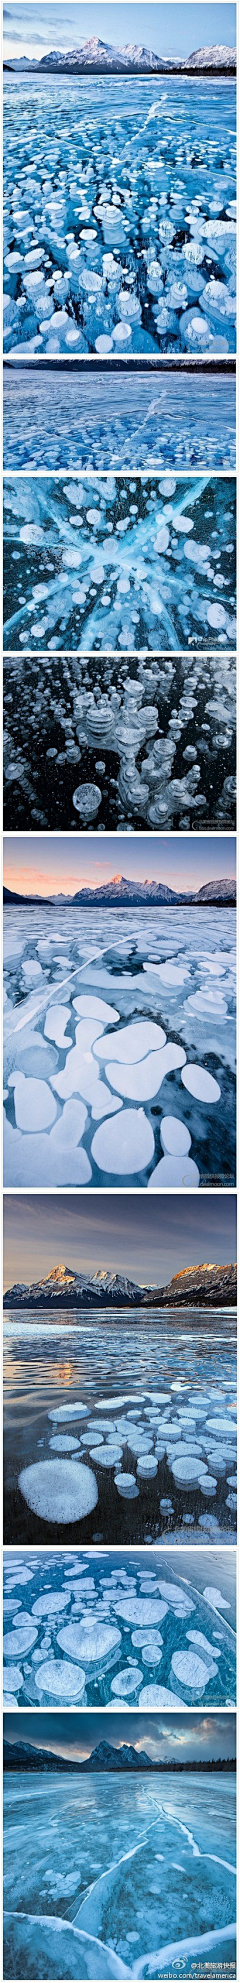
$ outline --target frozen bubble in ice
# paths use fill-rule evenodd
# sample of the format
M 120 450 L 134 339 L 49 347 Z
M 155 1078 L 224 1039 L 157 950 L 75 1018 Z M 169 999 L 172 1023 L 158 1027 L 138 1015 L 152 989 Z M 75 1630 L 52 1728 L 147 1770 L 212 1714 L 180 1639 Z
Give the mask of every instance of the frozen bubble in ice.
M 200 1181 L 200 1177 L 198 1168 L 194 1161 L 186 1155 L 181 1157 L 166 1155 L 159 1161 L 148 1182 L 148 1190 L 163 1189 L 175 1187 L 180 1189 L 184 1187 L 191 1189 L 197 1187 Z
M 48 1411 L 48 1415 L 49 1419 L 60 1422 L 69 1419 L 75 1419 L 86 1418 L 89 1414 L 89 1407 L 82 1403 L 82 1400 L 74 1403 L 68 1403 L 52 1409 Z
M 213 1610 L 230 1609 L 230 1602 L 224 1598 L 219 1588 L 214 1586 L 206 1586 L 203 1591 L 203 1597 Z
M 218 1649 L 210 1643 L 203 1633 L 197 1631 L 189 1630 L 187 1633 L 187 1638 L 191 1643 L 195 1644 L 199 1647 L 206 1653 L 210 1655 L 210 1659 L 217 1657 L 221 1658 L 221 1648 Z
M 21 966 L 22 972 L 27 984 L 32 985 L 42 977 L 42 969 L 41 965 L 37 960 L 31 959 L 25 959 Z
M 115 1475 L 115 1485 L 119 1494 L 123 1498 L 130 1500 L 138 1497 L 139 1491 L 134 1475 L 122 1472 L 122 1473 Z
M 9 1086 L 14 1087 L 14 1095 L 15 1117 L 17 1127 L 25 1132 L 38 1132 L 49 1127 L 55 1120 L 57 1112 L 57 1106 L 56 1101 L 48 1084 L 44 1079 L 36 1079 L 32 1077 L 27 1077 L 18 1070 L 9 1077 Z
M 47 1591 L 34 1601 L 32 1609 L 32 1616 L 39 1618 L 46 1616 L 58 1616 L 59 1611 L 65 1610 L 69 1600 L 67 1591 L 60 1592 L 56 1590 L 55 1592 Z
M 217 630 L 226 627 L 226 612 L 221 603 L 219 602 L 215 602 L 207 607 L 207 617 L 209 625 Z
M 69 1006 L 59 1004 L 59 1005 L 51 1003 L 46 1013 L 44 1028 L 44 1034 L 48 1039 L 53 1040 L 58 1047 L 66 1047 L 68 1038 L 70 1044 L 71 1039 L 70 1035 L 66 1036 L 66 1028 L 70 1015 L 70 1010 Z
M 185 1124 L 177 1116 L 167 1116 L 162 1118 L 161 1123 L 161 1139 L 164 1151 L 171 1154 L 180 1155 L 188 1153 L 191 1145 L 191 1137 Z
M 208 1103 L 216 1103 L 220 1098 L 221 1090 L 217 1082 L 207 1070 L 196 1063 L 188 1063 L 182 1072 L 181 1077 L 183 1084 L 190 1094 L 199 1100 Z
M 50 1439 L 49 1443 L 51 1449 L 63 1452 L 69 1452 L 79 1448 L 79 1439 L 72 1435 L 64 1434 L 60 1432 L 53 1435 Z
M 35 1644 L 38 1634 L 38 1628 L 31 1623 L 19 1624 L 9 1633 L 3 1637 L 3 1657 L 12 1658 L 16 1654 L 22 1654 L 26 1651 L 29 1651 Z
M 121 1644 L 121 1633 L 116 1625 L 109 1624 L 104 1621 L 99 1622 L 97 1617 L 91 1620 L 86 1616 L 77 1623 L 72 1623 L 61 1629 L 58 1635 L 58 1644 L 65 1654 L 70 1655 L 76 1661 L 83 1660 L 84 1666 L 88 1671 L 102 1669 L 111 1665 Z
M 157 534 L 155 541 L 155 549 L 159 554 L 163 553 L 168 549 L 169 541 L 169 530 L 168 525 L 163 523 L 160 528 Z
M 100 788 L 96 785 L 88 783 L 77 786 L 73 794 L 73 804 L 83 821 L 87 821 L 95 817 L 98 812 L 102 796 Z
M 154 1626 L 160 1624 L 167 1613 L 168 1606 L 157 1598 L 137 1598 L 133 1596 L 130 1598 L 116 1599 L 114 1602 L 114 1609 L 119 1616 L 123 1618 L 125 1622 L 142 1627 Z
M 210 1663 L 204 1661 L 198 1654 L 187 1652 L 187 1650 L 173 1653 L 171 1663 L 173 1674 L 187 1690 L 194 1694 L 202 1695 L 204 1692 L 209 1679 L 215 1677 L 218 1673 L 218 1667 L 214 1660 Z
M 95 348 L 99 355 L 107 356 L 112 350 L 112 337 L 102 334 L 95 341 Z
M 159 1644 L 149 1637 L 149 1642 L 142 1644 L 142 1659 L 143 1663 L 152 1666 L 159 1667 L 162 1656 Z
M 195 1607 L 190 1599 L 180 1586 L 173 1582 L 169 1583 L 162 1580 L 162 1577 L 159 1584 L 161 1595 L 172 1608 L 177 1615 L 180 1609 L 187 1618 Z
M 55 1695 L 57 1699 L 64 1701 L 65 1698 L 78 1699 L 83 1695 L 85 1688 L 85 1672 L 79 1667 L 66 1660 L 57 1661 L 53 1658 L 41 1663 L 40 1667 L 35 1672 L 35 1683 L 39 1692 L 44 1692 L 51 1695 Z
M 111 1681 L 111 1692 L 120 1697 L 127 1697 L 137 1693 L 142 1679 L 142 1670 L 137 1666 L 133 1669 L 129 1666 L 119 1672 L 116 1678 Z
M 137 1472 L 139 1476 L 144 1479 L 150 1479 L 156 1476 L 158 1467 L 158 1462 L 154 1455 L 148 1453 L 139 1458 L 137 1462 Z
M 166 1040 L 166 1035 L 156 1023 L 149 1020 L 140 1020 L 123 1027 L 114 1039 L 114 1051 L 116 1060 L 130 1065 L 141 1060 L 151 1052 L 163 1047 Z M 106 1035 L 96 1047 L 95 1051 L 98 1058 L 107 1061 L 109 1050 L 112 1051 L 112 1038 Z
M 141 1690 L 139 1695 L 138 1706 L 143 1708 L 150 1709 L 179 1708 L 179 1696 L 164 1686 L 160 1686 L 156 1683 L 152 1682 Z
M 120 1016 L 115 1006 L 111 1006 L 100 998 L 91 994 L 86 994 L 74 998 L 73 1002 L 73 1006 L 80 1018 L 100 1019 L 104 1023 L 116 1024 Z
M 66 1524 L 86 1518 L 98 1502 L 98 1488 L 93 1472 L 82 1462 L 71 1460 L 54 1460 L 35 1463 L 21 1471 L 18 1484 L 24 1499 L 34 1514 L 44 1521 L 54 1524 Z
M 201 1485 L 201 1480 L 207 1473 L 207 1468 L 200 1455 L 188 1454 L 186 1449 L 183 1457 L 171 1458 L 171 1470 L 178 1485 L 183 1487 L 189 1485 L 195 1486 L 197 1484 Z M 170 1464 L 170 1456 L 169 1458 L 169 1466 Z
M 152 1128 L 142 1108 L 133 1110 L 129 1108 L 120 1115 L 109 1117 L 103 1122 L 94 1134 L 92 1145 L 92 1155 L 99 1168 L 114 1175 L 130 1175 L 138 1172 L 148 1166 L 154 1154 L 154 1138 Z
M 121 1460 L 123 1448 L 117 1442 L 104 1446 L 105 1445 L 94 1446 L 93 1451 L 90 1450 L 90 1457 L 94 1459 L 94 1463 L 102 1467 L 107 1468 L 112 1467 Z
M 13 1693 L 19 1691 L 23 1685 L 23 1677 L 21 1668 L 17 1665 L 9 1664 L 7 1668 L 3 1670 L 3 1687 L 6 1680 L 8 1691 L 13 1692 Z
M 156 974 L 165 985 L 175 988 L 182 985 L 188 979 L 190 974 L 186 964 L 176 965 L 170 960 L 157 964 L 149 960 L 148 964 L 143 967 L 145 971 Z
M 44 540 L 44 533 L 43 528 L 32 521 L 21 526 L 19 534 L 21 541 L 28 546 L 35 548 L 41 546 Z

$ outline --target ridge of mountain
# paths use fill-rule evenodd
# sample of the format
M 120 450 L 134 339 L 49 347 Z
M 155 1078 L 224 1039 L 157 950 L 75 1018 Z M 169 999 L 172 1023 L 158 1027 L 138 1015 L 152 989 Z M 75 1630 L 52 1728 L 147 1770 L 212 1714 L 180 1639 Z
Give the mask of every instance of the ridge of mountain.
M 52 50 L 38 58 L 18 57 L 6 62 L 5 67 L 15 72 L 25 73 L 31 71 L 42 73 L 50 72 L 70 74 L 98 73 L 105 74 L 148 74 L 173 75 L 177 73 L 235 73 L 236 65 L 236 51 L 225 45 L 217 44 L 200 48 L 184 58 L 163 57 L 142 45 L 128 44 L 120 49 L 104 42 L 97 35 L 83 41 L 80 48 L 71 49 L 65 52 L 58 49 Z
M 25 896 L 20 892 L 12 891 L 4 884 L 3 897 L 5 905 L 26 905 L 65 906 L 103 906 L 135 906 L 172 905 L 201 906 L 205 903 L 230 905 L 236 902 L 236 885 L 234 877 L 214 879 L 204 885 L 196 892 L 175 891 L 162 882 L 147 879 L 136 883 L 121 875 L 116 875 L 107 883 L 100 885 L 94 889 L 85 886 L 78 889 L 73 896 L 60 894 L 43 897 L 37 894 Z
M 161 1289 L 152 1289 L 151 1296 L 151 1306 L 158 1306 L 178 1309 L 182 1306 L 215 1308 L 228 1307 L 236 1307 L 237 1299 L 237 1263 L 201 1263 L 192 1267 L 180 1270 L 172 1279 L 168 1286 Z M 144 1290 L 143 1297 L 143 1306 L 147 1304 Z
M 87 1758 L 77 1758 L 62 1756 L 48 1750 L 37 1749 L 29 1743 L 22 1742 L 20 1735 L 16 1744 L 11 1744 L 4 1736 L 3 1747 L 3 1766 L 5 1770 L 29 1770 L 33 1772 L 79 1774 L 79 1773 L 116 1772 L 120 1773 L 150 1771 L 155 1772 L 172 1772 L 196 1770 L 196 1761 L 186 1761 L 179 1757 L 176 1762 L 172 1756 L 170 1761 L 151 1758 L 145 1750 L 139 1752 L 130 1744 L 123 1743 L 119 1750 L 106 1741 L 100 1742 Z M 213 1762 L 204 1757 L 198 1761 L 197 1768 L 202 1771 L 217 1770 L 236 1770 L 235 1758 L 220 1758 Z
M 139 1286 L 126 1276 L 100 1268 L 96 1269 L 93 1275 L 84 1275 L 61 1264 L 54 1267 L 46 1277 L 30 1285 L 17 1283 L 4 1292 L 3 1308 L 14 1307 L 32 1309 L 39 1307 L 68 1308 L 106 1306 L 147 1307 L 186 1307 L 189 1298 L 189 1306 L 235 1307 L 237 1298 L 237 1271 L 235 1263 L 221 1264 L 204 1263 L 181 1269 L 166 1286 L 158 1287 L 151 1285 L 147 1287 Z

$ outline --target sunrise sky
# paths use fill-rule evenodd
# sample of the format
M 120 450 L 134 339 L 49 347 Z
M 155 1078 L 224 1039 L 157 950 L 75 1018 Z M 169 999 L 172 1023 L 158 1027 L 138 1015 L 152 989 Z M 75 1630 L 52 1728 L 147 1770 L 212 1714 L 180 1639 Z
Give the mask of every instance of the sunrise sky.
M 40 1710 L 36 1713 L 23 1711 L 20 1717 L 13 1713 L 4 1715 L 5 1738 L 12 1743 L 21 1740 L 70 1758 L 84 1758 L 103 1740 L 119 1748 L 125 1743 L 132 1743 L 137 1750 L 145 1749 L 152 1761 L 157 1760 L 176 1761 L 178 1757 L 185 1761 L 190 1760 L 231 1757 L 235 1755 L 235 1716 L 222 1713 L 214 1714 L 179 1713 L 162 1715 L 125 1712 L 91 1712 L 45 1713 Z
M 30 4 L 18 4 L 4 7 L 5 59 L 27 55 L 36 58 L 53 48 L 68 50 L 79 45 L 85 39 L 95 35 L 117 47 L 130 43 L 141 43 L 164 57 L 183 57 L 201 46 L 220 42 L 234 48 L 236 37 L 236 6 L 223 0 L 201 0 L 201 4 L 190 5 L 188 1 L 170 0 L 169 4 L 158 4 L 158 0 L 145 4 L 140 0 L 120 0 L 120 4 L 112 4 L 112 0 L 96 0 L 96 4 L 71 4 L 71 0 L 65 5 L 57 0 L 30 0 Z
M 196 890 L 212 879 L 233 877 L 235 873 L 236 849 L 235 836 L 215 836 L 213 842 L 210 836 L 137 836 L 83 835 L 76 836 L 4 836 L 4 882 L 9 888 L 27 895 L 34 893 L 46 898 L 51 893 L 74 894 L 79 887 L 86 885 L 93 888 L 109 881 L 116 873 L 135 880 L 153 879 L 165 882 L 175 891 Z
M 160 1197 L 146 1199 L 133 1191 L 129 1199 L 106 1193 L 100 1197 L 96 1192 L 80 1201 L 77 1194 L 45 1194 L 4 1196 L 4 1288 L 9 1288 L 16 1280 L 29 1284 L 49 1273 L 53 1266 L 61 1262 L 81 1272 L 93 1272 L 99 1266 L 120 1270 L 141 1284 L 167 1285 L 172 1275 L 182 1268 L 205 1261 L 227 1263 L 236 1259 L 236 1202 L 234 1194 L 209 1195 L 203 1192 L 198 1198 L 190 1194 L 178 1195 L 165 1194 L 163 1203 Z

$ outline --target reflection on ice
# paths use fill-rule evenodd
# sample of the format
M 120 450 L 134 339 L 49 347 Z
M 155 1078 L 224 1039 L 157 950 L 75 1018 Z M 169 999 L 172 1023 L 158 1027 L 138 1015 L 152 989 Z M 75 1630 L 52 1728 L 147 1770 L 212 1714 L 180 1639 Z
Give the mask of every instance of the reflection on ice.
M 20 475 L 17 482 L 5 477 L 5 649 L 19 650 L 21 646 L 37 652 L 40 642 L 46 650 L 79 648 L 80 654 L 121 650 L 175 651 L 196 643 L 200 649 L 234 647 L 236 629 L 235 616 L 235 479 L 213 478 L 207 473 L 193 477 L 149 477 L 139 474 L 135 478 L 88 474 L 65 482 L 44 476 L 35 481 Z
M 58 927 L 54 907 L 5 909 L 5 1052 L 4 1056 L 5 1184 L 100 1185 L 123 1178 L 127 1186 L 132 1177 L 143 1187 L 235 1183 L 235 916 L 232 908 L 203 907 L 97 911 L 97 944 L 91 909 L 73 906 L 58 909 Z

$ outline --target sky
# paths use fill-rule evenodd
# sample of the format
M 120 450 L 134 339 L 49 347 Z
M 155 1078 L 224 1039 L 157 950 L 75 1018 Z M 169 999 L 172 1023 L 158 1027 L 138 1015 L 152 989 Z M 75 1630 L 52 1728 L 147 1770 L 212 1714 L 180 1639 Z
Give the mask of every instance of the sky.
M 236 1259 L 236 1198 L 232 1193 L 173 1196 L 165 1194 L 163 1202 L 159 1196 L 147 1199 L 133 1191 L 129 1200 L 107 1192 L 100 1196 L 96 1193 L 82 1199 L 76 1194 L 4 1195 L 4 1288 L 10 1288 L 16 1280 L 30 1284 L 50 1272 L 54 1265 L 61 1263 L 82 1272 L 93 1271 L 99 1266 L 120 1270 L 141 1284 L 166 1286 L 173 1274 L 184 1267 L 206 1261 L 225 1263 Z
M 206 1714 L 143 1715 L 132 1711 L 87 1713 L 82 1712 L 58 1713 L 45 1713 L 40 1710 L 36 1713 L 23 1711 L 20 1717 L 13 1713 L 4 1715 L 4 1730 L 6 1739 L 11 1742 L 22 1740 L 66 1757 L 81 1758 L 88 1756 L 101 1740 L 120 1748 L 123 1743 L 132 1743 L 140 1754 L 144 1748 L 153 1761 L 196 1761 L 204 1756 L 207 1760 L 235 1756 L 235 1716 L 222 1713 Z
M 135 835 L 115 837 L 109 835 L 49 836 L 4 836 L 4 881 L 7 886 L 24 894 L 35 893 L 45 897 L 53 893 L 74 894 L 80 886 L 88 885 L 93 888 L 106 883 L 117 873 L 136 880 L 155 879 L 166 883 L 175 891 L 196 890 L 212 879 L 233 877 L 235 873 L 236 851 L 235 836 L 220 837 L 180 835 L 148 837 Z
M 40 57 L 52 48 L 67 50 L 94 35 L 116 46 L 139 43 L 163 56 L 185 57 L 201 46 L 220 43 L 234 48 L 236 40 L 236 7 L 221 0 L 213 0 L 213 4 L 191 4 L 177 0 L 176 4 L 142 4 L 135 0 L 123 0 L 123 4 L 115 4 L 115 0 L 103 0 L 103 4 L 64 5 L 55 0 L 53 4 L 34 0 L 34 3 L 4 7 L 5 43 L 4 52 L 7 59 L 24 55 Z

